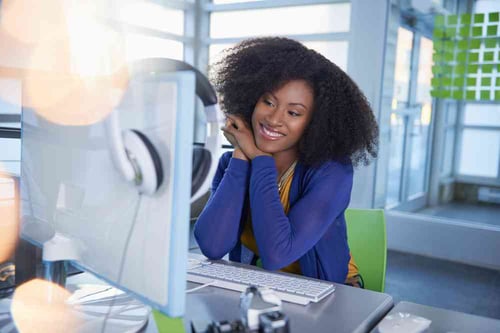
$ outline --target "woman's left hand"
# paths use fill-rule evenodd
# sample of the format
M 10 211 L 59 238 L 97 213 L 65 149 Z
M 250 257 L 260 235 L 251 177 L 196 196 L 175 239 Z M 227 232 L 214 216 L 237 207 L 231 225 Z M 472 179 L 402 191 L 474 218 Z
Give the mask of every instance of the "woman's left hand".
M 237 142 L 239 147 L 246 156 L 251 160 L 257 156 L 264 155 L 270 156 L 270 154 L 264 152 L 258 149 L 255 143 L 254 135 L 252 130 L 240 116 L 232 115 L 226 115 L 230 126 L 223 127 L 223 131 L 228 133 L 234 137 Z

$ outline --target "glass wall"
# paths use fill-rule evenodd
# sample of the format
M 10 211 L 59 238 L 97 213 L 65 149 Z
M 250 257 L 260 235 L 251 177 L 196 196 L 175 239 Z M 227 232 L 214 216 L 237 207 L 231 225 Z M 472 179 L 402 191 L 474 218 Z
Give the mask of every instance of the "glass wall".
M 420 37 L 420 46 L 418 62 L 416 90 L 416 94 L 415 101 L 419 108 L 413 120 L 411 138 L 412 136 L 409 177 L 408 200 L 421 193 L 426 192 L 427 182 L 426 176 L 427 176 L 428 155 L 430 135 L 430 128 L 432 117 L 432 98 L 430 94 L 432 74 L 432 66 L 433 42 L 428 38 Z
M 20 128 L 20 121 L 22 93 L 22 85 L 21 80 L 13 78 L 4 78 L 0 77 L 0 127 L 11 128 Z M 7 138 L 3 137 L 0 132 L 0 172 L 6 172 L 10 174 L 20 174 L 20 139 Z
M 215 60 L 222 50 L 229 47 L 246 38 L 252 37 L 277 35 L 290 37 L 303 42 L 306 46 L 316 50 L 324 55 L 346 71 L 347 65 L 348 41 L 348 34 L 350 27 L 351 3 L 321 4 L 315 4 L 314 0 L 299 6 L 293 6 L 294 1 L 280 1 L 279 6 L 273 5 L 273 1 L 262 1 L 246 2 L 240 9 L 236 5 L 228 9 L 223 6 L 217 6 L 217 4 L 237 3 L 244 1 L 214 1 L 214 6 L 210 7 L 209 56 L 211 64 Z
M 117 21 L 124 24 L 126 47 L 127 61 L 151 57 L 164 57 L 182 60 L 184 44 L 181 41 L 169 39 L 167 33 L 179 37 L 184 35 L 185 19 L 184 10 L 166 7 L 162 5 L 150 2 L 130 2 L 118 8 L 116 16 Z M 165 37 L 160 37 L 161 33 L 165 33 Z
M 400 27 L 397 34 L 396 49 L 396 59 L 394 71 L 394 86 L 392 104 L 392 112 L 390 118 L 390 149 L 387 184 L 386 199 L 386 206 L 393 206 L 397 204 L 401 201 L 401 185 L 403 182 L 403 172 L 404 154 L 407 122 L 407 118 L 403 115 L 403 111 L 409 104 L 411 67 L 414 33 L 404 28 Z
M 425 205 L 428 188 L 429 174 L 429 158 L 431 146 L 432 107 L 431 86 L 433 59 L 433 42 L 420 29 L 405 24 L 398 26 L 395 55 L 389 138 L 390 150 L 388 161 L 387 181 L 385 206 L 391 208 L 398 208 L 406 210 L 415 210 Z
M 460 153 L 458 164 L 458 175 L 466 176 L 491 178 L 493 180 L 499 180 L 500 144 L 500 105 L 466 103 L 464 111 L 461 134 L 462 138 L 458 150 Z
M 478 184 L 495 187 L 500 187 L 500 107 L 498 102 L 483 101 L 485 102 L 465 102 L 459 118 L 459 130 L 456 145 L 457 156 L 456 160 L 455 175 L 458 181 L 473 185 Z M 483 39 L 487 37 L 495 37 L 486 39 L 477 53 L 474 53 L 474 63 L 480 66 L 486 66 L 500 63 L 498 39 L 500 35 L 498 14 L 489 14 L 500 12 L 500 3 L 496 1 L 479 0 L 475 2 L 475 13 L 484 13 L 484 23 L 479 26 L 475 27 L 476 31 L 475 37 Z M 500 95 L 500 78 L 498 69 L 491 71 L 484 70 L 469 79 L 475 83 L 475 88 L 479 87 L 482 89 L 475 92 L 482 97 Z

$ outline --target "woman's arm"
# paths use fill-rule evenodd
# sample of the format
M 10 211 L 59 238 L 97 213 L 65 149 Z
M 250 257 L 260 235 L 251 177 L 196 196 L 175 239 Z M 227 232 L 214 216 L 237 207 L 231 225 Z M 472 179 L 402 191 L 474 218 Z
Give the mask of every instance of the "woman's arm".
M 230 157 L 230 153 L 226 153 L 220 159 L 217 171 L 212 184 L 211 196 L 199 217 L 194 228 L 194 235 L 198 243 L 203 254 L 211 259 L 219 259 L 233 249 L 237 242 L 239 235 L 239 226 L 245 198 L 248 189 L 250 165 L 247 161 Z
M 252 169 L 250 183 L 250 199 L 253 229 L 264 268 L 272 270 L 280 269 L 297 260 L 315 245 L 322 237 L 327 229 L 346 208 L 349 202 L 352 185 L 352 166 L 336 163 L 320 169 L 311 179 L 300 197 L 290 209 L 288 216 L 285 215 L 279 196 L 276 183 L 277 173 L 273 158 L 265 156 L 255 157 L 252 163 Z

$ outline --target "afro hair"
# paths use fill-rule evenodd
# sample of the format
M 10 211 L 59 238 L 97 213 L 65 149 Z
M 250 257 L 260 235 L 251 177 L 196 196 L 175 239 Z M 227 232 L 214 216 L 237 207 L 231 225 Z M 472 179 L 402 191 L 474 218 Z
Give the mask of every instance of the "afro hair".
M 355 166 L 361 163 L 365 165 L 377 156 L 378 140 L 378 127 L 372 110 L 365 96 L 349 76 L 336 65 L 320 54 L 291 39 L 279 37 L 264 37 L 245 40 L 233 47 L 224 51 L 222 59 L 214 64 L 210 69 L 210 77 L 219 96 L 222 109 L 228 114 L 241 115 L 250 125 L 253 111 L 259 98 L 267 92 L 273 92 L 292 80 L 305 80 L 314 92 L 313 116 L 299 143 L 299 161 L 305 165 L 316 166 L 328 160 L 334 160 L 344 163 L 351 163 Z

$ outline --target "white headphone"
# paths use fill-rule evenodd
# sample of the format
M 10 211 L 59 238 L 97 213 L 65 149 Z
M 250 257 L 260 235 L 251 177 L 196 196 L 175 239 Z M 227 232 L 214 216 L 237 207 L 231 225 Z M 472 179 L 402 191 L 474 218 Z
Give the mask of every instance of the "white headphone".
M 161 58 L 139 60 L 131 65 L 131 74 L 152 73 L 150 72 L 162 73 L 189 70 L 195 72 L 196 82 L 196 95 L 201 99 L 209 126 L 206 137 L 204 148 L 195 147 L 193 151 L 193 164 L 191 198 L 191 203 L 203 196 L 209 189 L 217 168 L 219 158 L 222 153 L 222 135 L 220 129 L 224 122 L 224 116 L 219 107 L 215 91 L 209 81 L 200 71 L 186 63 L 176 60 Z M 105 121 L 106 130 L 110 140 L 112 160 L 119 171 L 126 180 L 134 183 L 140 192 L 149 195 L 154 194 L 160 187 L 164 179 L 164 172 L 158 152 L 146 135 L 135 129 L 122 130 L 119 123 L 117 112 L 112 112 Z

